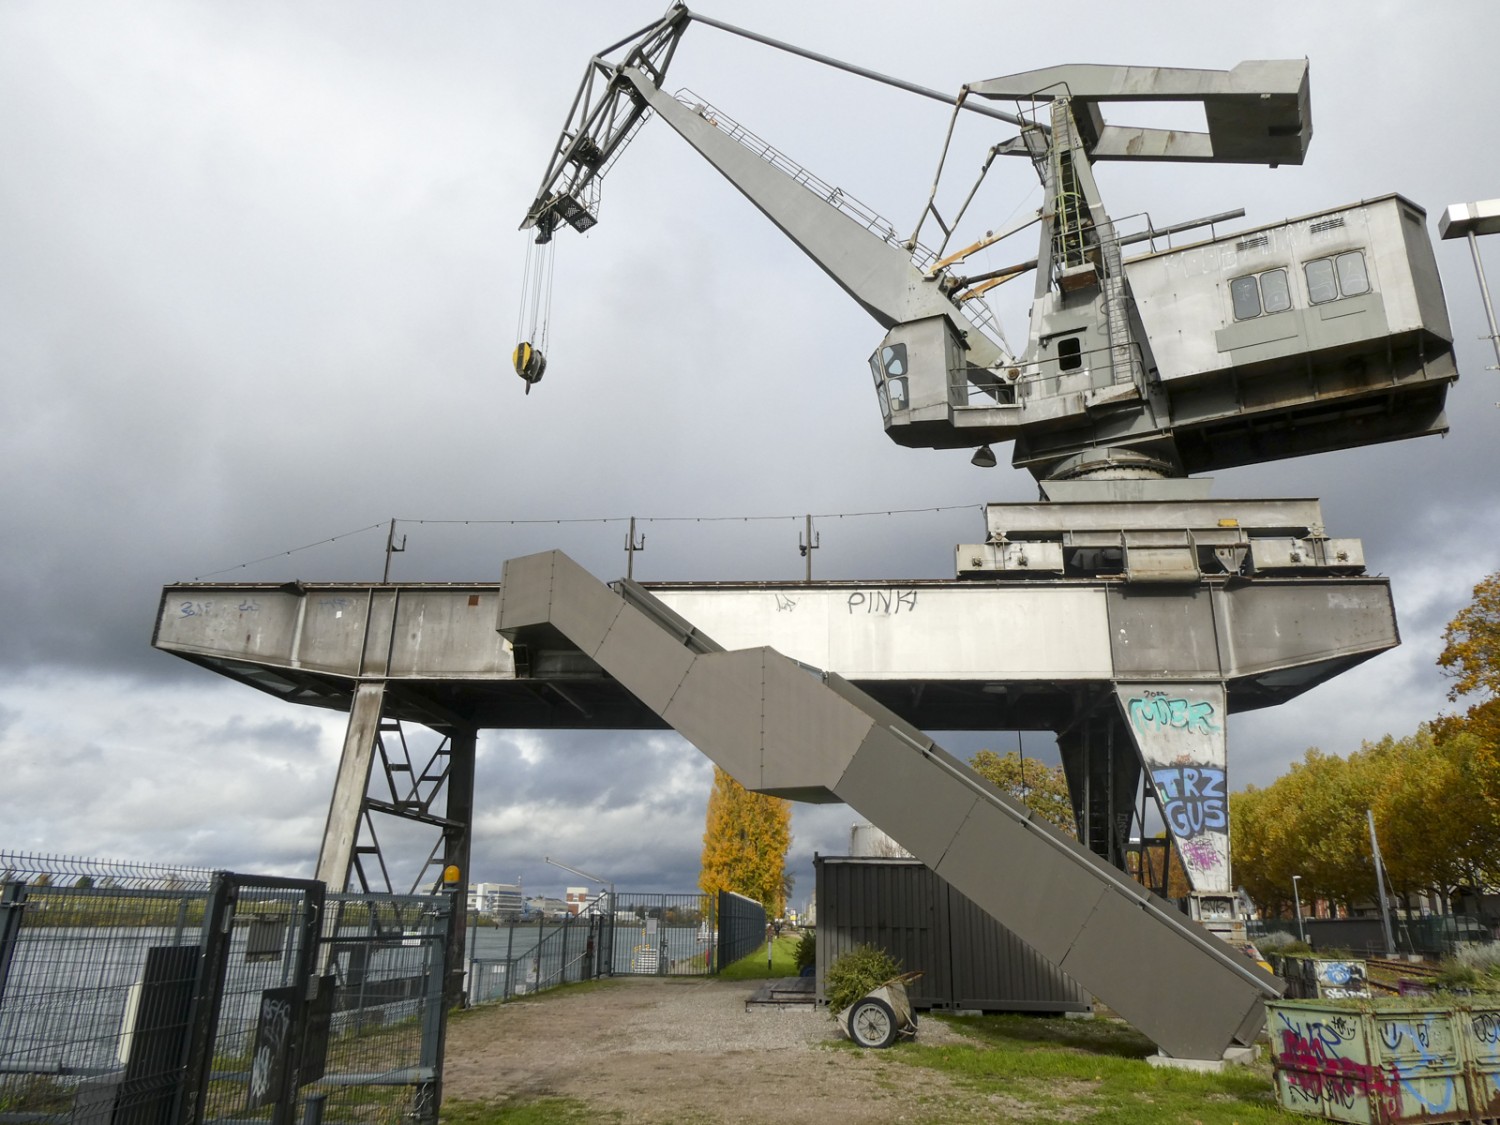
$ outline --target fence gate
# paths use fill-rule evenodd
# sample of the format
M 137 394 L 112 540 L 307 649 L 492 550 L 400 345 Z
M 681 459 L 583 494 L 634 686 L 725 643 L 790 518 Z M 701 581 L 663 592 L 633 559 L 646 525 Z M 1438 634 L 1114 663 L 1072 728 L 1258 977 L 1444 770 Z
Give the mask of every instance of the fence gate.
M 612 916 L 611 948 L 613 973 L 617 975 L 708 975 L 715 971 L 715 922 L 712 897 L 701 893 L 673 894 L 619 892 L 616 896 Z
M 446 953 L 453 916 L 451 897 L 326 895 L 321 881 L 0 855 L 0 1123 L 78 1123 L 82 1125 L 180 1125 L 231 1121 L 291 1125 L 292 1121 L 435 1122 L 440 1093 Z

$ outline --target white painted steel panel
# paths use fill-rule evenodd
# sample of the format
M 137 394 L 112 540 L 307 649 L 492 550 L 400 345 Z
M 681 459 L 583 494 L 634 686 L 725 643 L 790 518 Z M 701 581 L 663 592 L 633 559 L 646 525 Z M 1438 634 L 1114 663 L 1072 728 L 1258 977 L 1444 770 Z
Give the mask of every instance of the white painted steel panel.
M 1423 322 L 1402 229 L 1403 213 L 1416 211 L 1400 197 L 1387 196 L 1131 260 L 1125 268 L 1164 382 L 1230 368 L 1246 358 L 1220 349 L 1213 331 L 1182 332 L 1183 324 L 1247 330 L 1258 325 L 1283 324 L 1295 336 L 1307 318 L 1319 319 L 1347 301 L 1315 306 L 1307 298 L 1302 270 L 1306 262 L 1350 250 L 1363 250 L 1372 294 L 1385 319 L 1375 336 L 1421 329 Z M 1228 285 L 1232 279 L 1279 268 L 1287 270 L 1294 297 L 1291 312 L 1235 321 Z M 1323 346 L 1317 339 L 1308 346 Z
M 1112 670 L 1106 601 L 1103 588 L 948 588 L 918 585 L 866 584 L 832 588 L 710 589 L 653 588 L 651 592 L 729 650 L 767 645 L 796 660 L 858 680 L 925 678 L 1023 681 L 1109 678 Z
M 222 588 L 169 588 L 162 601 L 154 644 L 170 650 L 215 655 L 233 655 L 242 659 L 284 664 L 290 661 L 301 600 L 287 594 L 258 590 Z

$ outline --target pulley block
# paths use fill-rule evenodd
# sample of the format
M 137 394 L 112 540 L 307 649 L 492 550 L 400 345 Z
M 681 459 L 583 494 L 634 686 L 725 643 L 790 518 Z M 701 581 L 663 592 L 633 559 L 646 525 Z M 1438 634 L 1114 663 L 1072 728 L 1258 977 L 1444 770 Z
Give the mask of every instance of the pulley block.
M 529 395 L 530 387 L 540 381 L 545 371 L 546 361 L 543 353 L 529 342 L 523 341 L 516 346 L 513 355 L 513 363 L 515 371 L 527 384 L 526 391 Z

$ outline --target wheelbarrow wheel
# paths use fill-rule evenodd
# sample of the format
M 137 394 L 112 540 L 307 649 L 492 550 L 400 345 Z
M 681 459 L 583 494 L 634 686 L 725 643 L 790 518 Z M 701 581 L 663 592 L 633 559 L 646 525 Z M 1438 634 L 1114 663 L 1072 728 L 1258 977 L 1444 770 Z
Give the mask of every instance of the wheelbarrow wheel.
M 874 997 L 867 997 L 853 1004 L 848 1021 L 851 1038 L 861 1046 L 871 1048 L 887 1048 L 897 1040 L 899 1030 L 893 1010 L 884 1000 Z

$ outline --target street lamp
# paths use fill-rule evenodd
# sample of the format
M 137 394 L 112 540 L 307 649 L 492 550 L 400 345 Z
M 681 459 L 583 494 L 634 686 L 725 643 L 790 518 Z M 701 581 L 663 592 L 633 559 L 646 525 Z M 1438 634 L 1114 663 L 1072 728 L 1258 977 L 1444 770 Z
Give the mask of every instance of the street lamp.
M 1298 885 L 1301 876 L 1296 874 L 1292 877 L 1294 892 L 1294 902 L 1299 941 L 1305 944 L 1306 940 L 1300 903 L 1300 891 Z
M 1492 369 L 1500 370 L 1500 335 L 1478 248 L 1476 236 L 1500 232 L 1500 199 L 1480 202 L 1453 204 L 1446 209 L 1438 224 L 1440 239 L 1467 237 L 1473 259 L 1490 330 L 1490 339 L 1496 351 L 1497 367 Z

